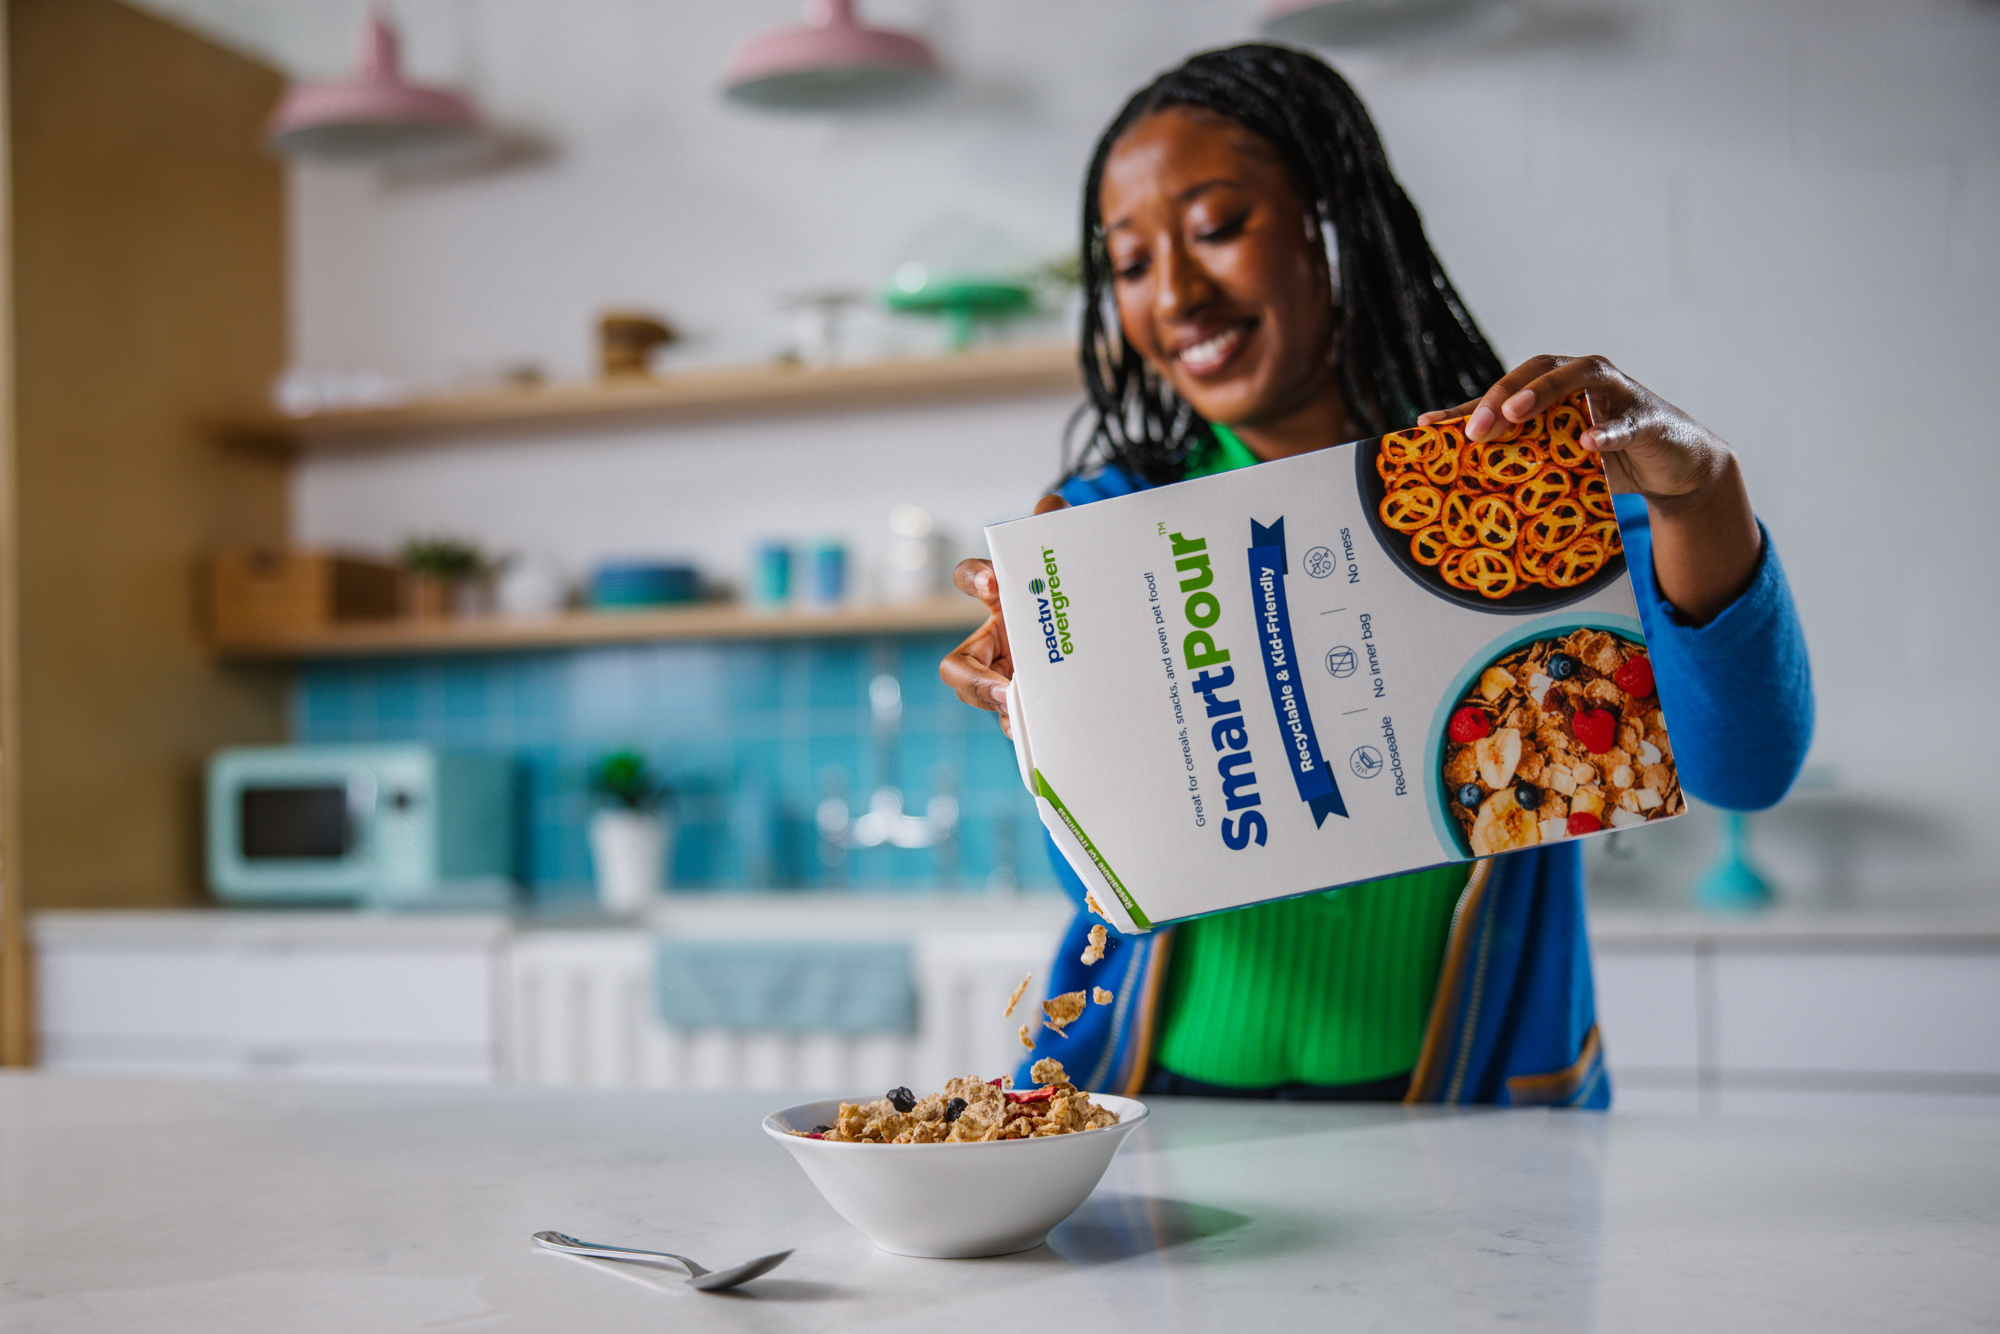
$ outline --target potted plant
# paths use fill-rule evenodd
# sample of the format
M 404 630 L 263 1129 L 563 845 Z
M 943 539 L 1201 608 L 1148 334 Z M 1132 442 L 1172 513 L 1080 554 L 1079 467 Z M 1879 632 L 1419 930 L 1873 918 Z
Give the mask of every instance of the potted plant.
M 401 564 L 406 575 L 407 610 L 418 618 L 437 618 L 459 611 L 471 610 L 488 567 L 477 545 L 451 537 L 422 537 L 405 542 L 400 551 Z
M 651 773 L 644 758 L 634 750 L 620 750 L 604 757 L 589 772 L 590 791 L 603 803 L 592 815 L 588 833 L 600 906 L 608 912 L 623 915 L 640 913 L 664 890 L 672 839 L 671 823 L 662 809 L 671 796 L 671 789 Z

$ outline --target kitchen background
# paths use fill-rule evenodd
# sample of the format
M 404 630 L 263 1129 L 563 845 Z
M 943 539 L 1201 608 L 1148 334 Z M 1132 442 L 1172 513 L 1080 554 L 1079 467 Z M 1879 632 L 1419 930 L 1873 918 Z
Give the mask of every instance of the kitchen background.
M 1984 442 L 1978 393 L 2000 353 L 2000 139 L 1992 133 L 2000 10 L 1970 0 L 1741 6 L 1718 0 L 1528 5 L 1514 34 L 1468 47 L 1336 56 L 1369 104 L 1439 251 L 1504 357 L 1599 350 L 1716 429 L 1737 448 L 1797 592 L 1813 648 L 1820 713 L 1810 789 L 1758 826 L 1765 868 L 1794 895 L 1988 889 L 2000 826 L 1981 812 L 1999 732 L 1984 679 L 2000 648 L 2000 589 L 1984 559 L 2000 459 Z M 396 9 L 412 74 L 466 87 L 494 119 L 543 147 L 514 168 L 462 179 L 407 181 L 304 164 L 290 172 L 291 362 L 430 384 L 529 362 L 560 378 L 586 372 L 594 315 L 608 304 L 658 307 L 691 335 L 665 364 L 764 360 L 788 343 L 784 299 L 826 289 L 870 290 L 939 235 L 988 234 L 1030 261 L 1072 248 L 1079 166 L 1122 95 L 1186 52 L 1254 35 L 1253 3 L 876 1 L 870 20 L 923 31 L 953 72 L 942 96 L 918 110 L 802 119 L 749 112 L 716 96 L 720 71 L 749 32 L 793 18 L 790 0 L 716 6 L 625 0 L 429 0 Z M 387 549 L 414 532 L 462 532 L 494 551 L 539 553 L 578 575 L 607 554 L 681 554 L 740 584 L 755 541 L 768 534 L 838 534 L 864 571 L 880 565 L 892 505 L 923 504 L 963 554 L 987 522 L 1021 513 L 1055 475 L 1071 394 L 1030 401 L 655 430 L 529 434 L 422 450 L 307 458 L 291 481 L 298 539 Z M 788 824 L 817 796 L 815 763 L 761 748 L 772 708 L 861 709 L 863 699 L 766 697 L 737 724 L 713 698 L 671 709 L 599 699 L 564 723 L 528 721 L 521 680 L 587 692 L 594 673 L 638 692 L 684 654 L 707 681 L 733 674 L 697 650 L 615 651 L 569 663 L 427 663 L 315 670 L 295 687 L 293 717 L 301 738 L 478 735 L 471 708 L 494 739 L 544 752 L 536 883 L 580 881 L 580 750 L 620 738 L 642 744 L 678 782 L 707 795 L 763 784 Z M 305 76 L 345 68 L 361 0 L 254 4 L 152 0 L 151 6 Z M 921 652 L 905 646 L 904 690 L 975 799 L 1015 822 L 999 737 L 946 709 Z M 678 871 L 700 883 L 740 883 L 746 861 L 723 846 L 731 801 L 703 796 Z M 851 356 L 935 340 L 936 333 L 856 319 Z M 756 671 L 784 680 L 801 649 L 752 649 Z M 968 846 L 962 878 L 980 883 L 985 854 Z M 1046 880 L 1035 851 L 1020 874 Z M 773 870 L 810 881 L 804 861 Z
M 1983 1027 L 1948 1054 L 1909 1052 L 1931 1014 L 1991 1013 L 1999 824 L 1985 811 L 2000 728 L 1983 676 L 2000 652 L 2000 595 L 1986 551 L 2000 479 L 1981 394 L 2000 355 L 2000 6 L 1986 0 L 1735 5 L 1722 0 L 1514 0 L 1511 22 L 1479 35 L 1338 51 L 1456 283 L 1504 357 L 1602 352 L 1732 442 L 1795 588 L 1813 651 L 1819 729 L 1800 789 L 1752 823 L 1752 851 L 1786 911 L 1916 915 L 1878 942 L 1898 963 L 1871 992 L 1845 963 L 1809 986 L 1781 969 L 1731 993 L 1727 922 L 1647 935 L 1626 913 L 1683 910 L 1719 846 L 1715 813 L 1591 847 L 1602 994 L 1622 1094 L 1643 1098 L 1651 1060 L 1658 1107 L 1714 1109 L 1728 1067 L 1738 1100 L 1797 1095 L 1781 1063 L 1715 1038 L 1714 1014 L 1798 1013 L 1853 1036 L 1837 1009 L 1952 976 L 1979 922 L 1977 971 L 1912 1005 L 1887 1058 L 1838 1087 L 1884 1096 L 1885 1071 L 1915 1069 L 1963 1105 L 2000 1110 L 2000 1037 Z M 1095 136 L 1130 91 L 1189 52 L 1257 36 L 1256 0 L 868 0 L 867 20 L 923 33 L 948 69 L 940 91 L 916 105 L 839 115 L 771 115 L 723 99 L 722 71 L 747 36 L 797 18 L 795 0 L 663 4 L 653 0 L 405 0 L 391 7 L 411 78 L 460 87 L 506 135 L 504 154 L 459 170 L 362 170 L 291 161 L 284 166 L 283 349 L 267 379 L 286 401 L 417 398 L 595 376 L 598 317 L 613 307 L 661 312 L 682 335 L 657 358 L 661 386 L 714 367 L 944 357 L 942 322 L 883 311 L 874 297 L 911 264 L 1039 270 L 1073 252 L 1079 176 Z M 148 595 L 103 577 L 89 595 L 170 625 L 199 719 L 124 771 L 50 742 L 77 710 L 135 709 L 145 695 L 83 629 L 25 635 L 28 756 L 54 776 L 28 792 L 27 907 L 54 910 L 190 903 L 201 893 L 195 773 L 215 742 L 419 741 L 510 754 L 526 778 L 521 860 L 536 919 L 578 918 L 592 905 L 588 767 L 613 748 L 634 747 L 675 787 L 674 913 L 748 936 L 765 928 L 725 910 L 784 890 L 799 930 L 892 930 L 843 902 L 859 890 L 975 906 L 993 977 L 1041 957 L 1059 910 L 1037 822 L 1003 737 L 938 684 L 935 662 L 963 631 L 928 603 L 855 632 L 649 643 L 519 643 L 486 651 L 276 655 L 277 665 L 203 657 L 181 569 Z M 1022 514 L 1060 473 L 1077 391 L 1044 368 L 999 391 L 720 414 L 494 422 L 301 452 L 282 469 L 282 535 L 204 491 L 204 540 L 393 552 L 411 537 L 449 535 L 576 584 L 608 560 L 685 561 L 731 597 L 755 591 L 764 544 L 844 546 L 854 606 L 890 597 L 914 540 L 943 568 L 979 548 L 982 525 Z M 635 931 L 586 959 L 585 932 L 516 949 L 470 1028 L 517 1078 L 661 1079 L 700 1044 L 654 1034 L 600 1060 L 526 1035 L 546 997 L 615 984 L 617 1014 L 643 1011 L 648 946 Z M 364 0 L 145 0 L 138 7 L 298 80 L 349 69 Z M 858 814 L 883 784 L 914 814 L 955 809 L 950 835 L 919 847 L 844 847 L 820 822 Z M 1052 287 L 1040 312 L 979 327 L 971 356 L 1039 365 L 1073 328 L 1072 302 Z M 40 940 L 98 950 L 111 978 L 133 977 L 123 928 L 55 912 Z M 108 840 L 92 814 L 118 784 L 179 784 L 175 806 L 151 799 Z M 33 684 L 67 672 L 114 683 L 51 706 Z M 242 394 L 175 409 L 177 422 L 246 412 Z M 852 295 L 830 344 L 812 303 Z M 1798 1055 L 1806 1084 L 1859 1057 Z M 715 1056 L 710 1083 L 744 1079 L 741 1053 Z M 497 1012 L 527 1017 L 510 1037 L 479 1027 Z M 16 53 L 29 19 L 60 7 L 19 0 Z M 799 1082 L 795 1051 L 758 1078 Z M 94 996 L 84 970 L 54 1000 Z M 488 949 L 475 923 L 453 948 Z M 579 1008 L 547 1030 L 585 1031 Z

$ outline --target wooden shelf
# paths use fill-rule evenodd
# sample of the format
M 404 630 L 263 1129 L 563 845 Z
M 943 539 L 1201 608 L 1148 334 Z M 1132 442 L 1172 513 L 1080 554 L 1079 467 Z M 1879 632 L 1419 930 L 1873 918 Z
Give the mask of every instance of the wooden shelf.
M 229 445 L 288 456 L 304 452 L 387 447 L 445 435 L 761 416 L 1078 391 L 1080 386 L 1075 349 L 1065 344 L 995 348 L 947 357 L 811 369 L 773 365 L 670 372 L 642 381 L 565 384 L 491 392 L 369 410 L 334 412 L 306 417 L 265 416 L 216 423 L 212 434 Z
M 965 632 L 981 624 L 985 613 L 978 602 L 957 594 L 910 605 L 857 606 L 824 612 L 761 613 L 733 603 L 620 613 L 591 612 L 528 618 L 485 616 L 432 620 L 392 620 L 348 623 L 310 634 L 214 642 L 210 647 L 219 658 L 242 661 L 288 661 L 367 656 L 497 652 L 656 641 L 724 641 L 834 638 L 934 632 Z

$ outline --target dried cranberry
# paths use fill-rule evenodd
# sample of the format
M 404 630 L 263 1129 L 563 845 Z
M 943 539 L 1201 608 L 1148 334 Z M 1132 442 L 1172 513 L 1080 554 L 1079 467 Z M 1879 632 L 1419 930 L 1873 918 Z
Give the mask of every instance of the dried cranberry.
M 954 1097 L 945 1106 L 943 1118 L 946 1123 L 955 1122 L 968 1105 L 965 1099 L 958 1097 Z
M 1448 725 L 1448 733 L 1452 741 L 1463 744 L 1477 741 L 1491 734 L 1493 725 L 1484 710 L 1472 705 L 1467 705 L 1458 709 L 1452 716 Z
M 1596 815 L 1586 812 L 1576 812 L 1568 816 L 1566 824 L 1567 833 L 1572 836 L 1593 833 L 1602 829 L 1602 822 Z
M 1571 718 L 1571 729 L 1577 740 L 1589 751 L 1600 754 L 1610 751 L 1616 745 L 1617 717 L 1607 709 L 1593 707 L 1579 710 Z
M 1046 1101 L 1052 1098 L 1056 1090 L 1054 1086 L 1046 1086 L 1026 1092 L 1017 1092 L 1009 1091 L 1004 1095 L 1011 1104 L 1025 1104 Z
M 889 1091 L 885 1096 L 896 1112 L 906 1114 L 912 1111 L 916 1105 L 917 1099 L 908 1087 L 897 1087 Z
M 1648 657 L 1640 655 L 1629 659 L 1613 673 L 1613 681 L 1633 699 L 1643 699 L 1652 695 L 1655 689 L 1655 679 Z

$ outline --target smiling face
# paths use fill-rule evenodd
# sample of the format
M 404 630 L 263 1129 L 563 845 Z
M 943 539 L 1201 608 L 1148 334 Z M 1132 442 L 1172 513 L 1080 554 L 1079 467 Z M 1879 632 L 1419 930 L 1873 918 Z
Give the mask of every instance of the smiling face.
M 1269 143 L 1218 114 L 1178 106 L 1144 117 L 1120 138 L 1106 160 L 1099 193 L 1120 320 L 1127 342 L 1203 418 L 1256 432 L 1302 416 L 1345 418 L 1331 361 L 1336 322 L 1324 249 L 1282 159 Z

